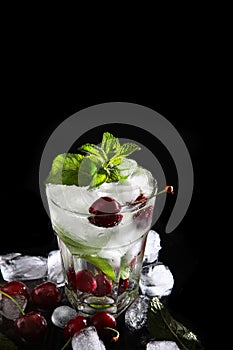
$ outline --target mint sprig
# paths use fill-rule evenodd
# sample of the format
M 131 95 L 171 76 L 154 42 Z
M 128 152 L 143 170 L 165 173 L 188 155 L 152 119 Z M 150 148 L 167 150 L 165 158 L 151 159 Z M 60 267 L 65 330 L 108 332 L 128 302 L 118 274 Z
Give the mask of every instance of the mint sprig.
M 102 137 L 102 141 L 100 146 L 90 143 L 85 144 L 77 149 L 82 152 L 76 154 L 70 153 L 59 154 L 54 160 L 48 177 L 45 183 L 84 186 L 97 187 L 106 182 L 114 182 L 123 181 L 130 175 L 130 167 L 127 172 L 125 168 L 123 175 L 122 168 L 118 166 L 122 164 L 123 160 L 134 152 L 141 149 L 138 145 L 128 142 L 121 145 L 118 139 L 108 132 L 105 132 Z

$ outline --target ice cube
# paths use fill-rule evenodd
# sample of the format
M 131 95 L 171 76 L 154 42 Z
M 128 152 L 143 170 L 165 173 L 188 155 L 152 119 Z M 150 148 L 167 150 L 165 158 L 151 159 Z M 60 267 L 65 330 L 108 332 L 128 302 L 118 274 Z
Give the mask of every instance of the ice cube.
M 9 254 L 1 255 L 0 256 L 0 265 L 3 263 L 5 263 L 5 261 L 10 260 L 16 257 L 21 255 L 21 253 L 7 253 Z
M 139 188 L 140 192 L 141 193 L 142 193 L 148 197 L 152 196 L 151 195 L 151 191 L 156 192 L 157 188 L 157 183 L 153 176 L 152 176 L 151 172 L 144 168 L 140 166 L 138 166 L 136 170 L 129 179 L 132 186 L 136 188 Z
M 64 185 L 60 185 L 48 184 L 46 187 L 46 193 L 48 198 L 49 198 L 57 205 L 61 208 L 76 212 L 77 213 L 88 214 L 88 210 L 91 205 L 95 200 L 99 198 L 97 191 L 88 191 L 88 187 L 77 186 L 73 185 L 69 186 Z
M 137 166 L 137 162 L 133 159 L 129 158 L 123 158 L 121 164 L 118 165 L 118 169 L 120 170 L 121 176 L 128 176 L 132 175 L 132 173 L 136 170 Z
M 126 311 L 125 314 L 125 324 L 128 329 L 132 331 L 136 331 L 139 330 L 145 326 L 147 321 L 147 313 L 149 304 L 151 299 L 148 297 L 143 295 L 139 295 Z
M 0 263 L 2 276 L 5 281 L 20 280 L 32 280 L 42 278 L 46 276 L 47 272 L 47 258 L 42 257 L 38 256 L 19 255 L 11 259 L 6 259 Z
M 169 295 L 171 293 L 174 283 L 174 279 L 172 274 L 169 268 L 163 264 L 161 263 L 155 263 L 153 264 L 147 265 L 142 268 L 139 285 L 141 290 L 142 294 L 151 297 L 156 296 L 160 297 Z
M 151 340 L 147 345 L 146 350 L 180 350 L 180 349 L 175 342 L 171 341 L 159 341 Z
M 6 297 L 2 297 L 2 298 L 0 301 L 0 314 L 8 319 L 13 320 L 14 320 L 18 317 L 21 316 L 21 311 L 20 311 L 18 306 L 10 299 Z M 27 298 L 22 295 L 18 295 L 13 297 L 20 306 L 24 311 L 27 305 Z
M 66 323 L 71 319 L 72 319 L 77 316 L 77 312 L 72 308 L 66 305 L 64 305 L 57 307 L 53 312 L 51 318 L 52 321 L 54 325 L 60 328 L 64 328 Z
M 147 237 L 145 249 L 143 262 L 147 264 L 147 263 L 151 263 L 156 261 L 158 259 L 159 251 L 161 248 L 160 241 L 160 237 L 158 233 L 153 230 L 150 230 Z
M 96 330 L 95 327 L 91 326 L 86 328 L 85 328 L 75 334 L 72 339 L 72 349 L 75 350 L 82 350 L 86 349 L 91 350 L 104 350 L 106 349 L 103 343 L 99 338 Z
M 51 281 L 55 283 L 59 287 L 64 286 L 65 282 L 64 281 L 64 277 L 61 260 L 61 255 L 59 250 L 53 250 L 55 251 L 51 251 L 48 255 L 47 266 L 47 277 L 48 281 Z
M 117 200 L 121 205 L 124 205 L 133 201 L 140 195 L 140 189 L 138 185 L 136 186 L 126 179 L 124 182 L 120 183 L 116 182 L 117 183 L 104 183 L 100 188 L 98 192 L 100 197 L 106 196 L 110 196 Z

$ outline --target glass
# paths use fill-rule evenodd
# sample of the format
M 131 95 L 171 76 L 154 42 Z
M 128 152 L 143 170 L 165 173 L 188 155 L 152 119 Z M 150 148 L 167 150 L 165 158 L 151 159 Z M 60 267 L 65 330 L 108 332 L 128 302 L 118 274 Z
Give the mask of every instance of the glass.
M 143 185 L 134 181 L 132 186 L 130 177 L 124 184 L 113 183 L 101 185 L 99 188 L 91 189 L 87 187 L 70 186 L 46 184 L 46 192 L 49 206 L 52 225 L 58 240 L 65 279 L 65 289 L 68 299 L 74 308 L 81 314 L 90 315 L 100 311 L 108 311 L 116 317 L 122 312 L 134 301 L 138 294 L 140 277 L 147 235 L 151 227 L 156 194 L 157 190 L 157 184 L 150 172 L 138 166 L 144 179 Z M 100 198 L 104 205 L 104 213 L 98 210 L 98 205 Z M 146 191 L 146 198 L 142 194 L 142 186 L 144 194 Z

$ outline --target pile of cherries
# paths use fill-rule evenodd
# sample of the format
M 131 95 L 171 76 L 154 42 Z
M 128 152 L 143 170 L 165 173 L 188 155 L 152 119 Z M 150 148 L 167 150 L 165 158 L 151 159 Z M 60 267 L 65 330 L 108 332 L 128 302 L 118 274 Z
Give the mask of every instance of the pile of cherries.
M 112 281 L 107 278 L 106 275 L 100 272 L 95 275 L 90 271 L 86 269 L 81 270 L 76 273 L 73 268 L 69 268 L 68 273 L 68 280 L 71 285 L 73 290 L 75 291 L 79 290 L 80 292 L 87 293 L 91 293 L 98 297 L 102 297 L 107 295 L 111 293 L 113 288 Z M 118 289 L 118 295 L 122 294 L 129 286 L 129 278 L 124 279 L 120 278 Z
M 24 296 L 28 302 L 31 297 L 33 303 L 40 309 L 45 310 L 51 310 L 58 306 L 61 302 L 61 292 L 59 288 L 52 282 L 47 281 L 34 287 L 31 293 L 27 285 L 21 281 L 15 281 L 8 282 L 1 287 L 0 288 L 0 292 L 2 295 L 2 299 L 7 297 L 14 301 L 14 297 L 19 296 Z M 45 332 L 47 327 L 47 323 L 46 319 L 41 312 L 36 311 L 32 311 L 26 314 L 19 306 L 16 301 L 16 304 L 19 308 L 22 314 L 14 322 L 14 326 L 17 334 L 22 338 L 27 341 L 33 342 L 39 340 L 43 336 Z
M 21 281 L 11 281 L 0 287 L 0 293 L 2 297 L 11 299 L 18 307 L 23 314 L 14 320 L 14 326 L 16 333 L 24 340 L 28 342 L 36 342 L 42 339 L 47 329 L 47 320 L 40 311 L 32 311 L 26 314 L 17 302 L 15 298 L 17 296 L 23 296 L 28 302 L 30 297 L 35 306 L 37 306 L 39 310 L 52 311 L 61 304 L 61 290 L 57 287 L 55 283 L 47 281 L 35 286 L 30 294 L 28 286 Z M 119 334 L 116 328 L 116 320 L 112 315 L 106 312 L 100 312 L 88 318 L 80 315 L 79 315 L 67 322 L 64 329 L 64 338 L 67 340 L 72 338 L 75 333 L 88 326 L 95 326 L 100 338 L 103 339 L 110 335 L 113 340 L 117 340 Z M 113 337 L 114 332 L 117 336 Z

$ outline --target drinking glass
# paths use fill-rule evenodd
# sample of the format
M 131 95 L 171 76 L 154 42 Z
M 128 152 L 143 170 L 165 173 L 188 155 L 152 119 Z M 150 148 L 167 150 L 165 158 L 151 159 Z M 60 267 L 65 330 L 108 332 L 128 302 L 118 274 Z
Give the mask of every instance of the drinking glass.
M 138 167 L 139 171 L 135 179 L 131 178 L 120 184 L 116 183 L 104 184 L 98 188 L 92 189 L 86 187 L 46 184 L 46 191 L 50 212 L 51 221 L 54 231 L 57 236 L 65 279 L 65 290 L 68 300 L 79 313 L 86 316 L 101 311 L 106 311 L 117 317 L 134 301 L 138 294 L 140 274 L 142 268 L 143 258 L 147 235 L 151 227 L 157 187 L 157 183 L 151 173 L 143 168 Z M 104 206 L 104 211 L 93 210 L 100 200 Z

